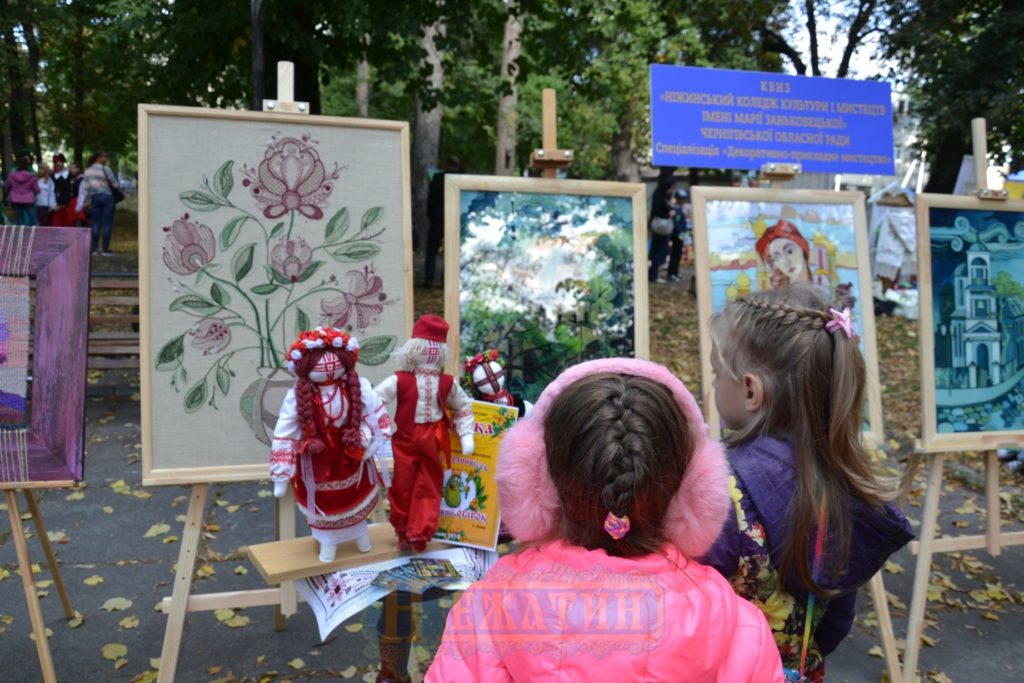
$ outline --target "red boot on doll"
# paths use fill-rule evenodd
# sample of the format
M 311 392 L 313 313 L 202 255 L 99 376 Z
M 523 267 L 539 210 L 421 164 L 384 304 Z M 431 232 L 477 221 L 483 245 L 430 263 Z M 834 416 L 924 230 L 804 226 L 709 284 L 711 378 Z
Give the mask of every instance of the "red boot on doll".
M 394 481 L 389 491 L 390 519 L 402 547 L 421 552 L 436 532 L 441 504 L 443 472 L 450 457 L 449 431 L 452 425 L 459 436 L 463 453 L 472 455 L 474 418 L 469 398 L 452 376 L 441 371 L 448 359 L 447 336 L 449 325 L 436 315 L 423 315 L 414 325 L 412 338 L 393 353 L 402 369 L 376 386 L 375 392 L 384 404 L 396 399 L 395 420 L 396 430 L 392 439 L 394 454 Z
M 360 552 L 371 550 L 366 519 L 377 503 L 381 478 L 372 458 L 390 457 L 390 418 L 368 382 L 357 375 L 355 368 L 359 348 L 357 340 L 340 330 L 319 327 L 302 333 L 288 353 L 288 367 L 297 379 L 283 402 L 274 434 L 270 464 L 275 496 L 282 497 L 291 483 L 298 505 L 320 546 L 320 561 L 334 561 L 337 545 L 354 539 Z

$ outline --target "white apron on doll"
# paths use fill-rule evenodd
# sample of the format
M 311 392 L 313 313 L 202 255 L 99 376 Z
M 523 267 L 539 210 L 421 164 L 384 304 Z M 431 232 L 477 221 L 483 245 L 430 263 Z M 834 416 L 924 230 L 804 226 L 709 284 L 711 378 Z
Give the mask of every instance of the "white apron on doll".
M 283 497 L 290 481 L 298 505 L 320 546 L 320 560 L 327 563 L 334 559 L 337 545 L 353 539 L 362 553 L 371 550 L 366 519 L 377 504 L 381 480 L 373 458 L 391 457 L 390 417 L 368 381 L 358 377 L 355 371 L 359 343 L 344 332 L 326 327 L 302 333 L 289 352 L 289 368 L 296 377 L 295 384 L 285 397 L 274 432 L 270 465 L 275 497 Z

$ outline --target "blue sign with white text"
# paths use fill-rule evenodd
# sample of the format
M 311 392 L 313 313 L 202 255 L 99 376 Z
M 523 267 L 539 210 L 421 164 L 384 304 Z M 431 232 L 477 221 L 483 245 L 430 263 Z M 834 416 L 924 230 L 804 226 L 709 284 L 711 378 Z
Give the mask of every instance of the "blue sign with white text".
M 891 175 L 895 173 L 890 87 L 889 83 L 655 64 L 650 69 L 653 162 L 655 166 L 755 169 L 772 162 L 800 164 L 804 172 L 823 172 Z

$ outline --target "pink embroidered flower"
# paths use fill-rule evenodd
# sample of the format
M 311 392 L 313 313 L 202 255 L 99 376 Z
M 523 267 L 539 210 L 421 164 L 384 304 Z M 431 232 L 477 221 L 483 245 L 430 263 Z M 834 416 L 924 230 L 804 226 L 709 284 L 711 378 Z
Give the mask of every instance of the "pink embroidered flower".
M 272 249 L 270 255 L 271 267 L 278 273 L 291 282 L 296 282 L 298 278 L 312 262 L 313 251 L 305 241 L 300 238 L 296 240 L 289 240 L 281 239 L 277 245 Z
M 325 299 L 321 301 L 322 318 L 324 323 L 336 328 L 343 329 L 350 324 L 360 332 L 377 323 L 387 300 L 387 295 L 383 291 L 383 279 L 373 271 L 372 265 L 365 267 L 363 271 L 355 270 L 346 273 L 342 296 L 329 300 Z
M 321 206 L 326 203 L 334 187 L 333 181 L 338 179 L 340 170 L 336 163 L 332 172 L 328 174 L 313 145 L 317 142 L 305 133 L 300 139 L 289 137 L 278 139 L 273 137 L 264 158 L 256 169 L 243 165 L 243 185 L 249 188 L 254 199 L 264 208 L 263 213 L 266 218 L 278 218 L 290 211 L 298 211 L 308 219 L 320 219 L 324 216 Z
M 350 590 L 345 577 L 332 574 L 327 580 L 327 584 L 323 589 L 327 600 L 331 607 L 333 607 L 344 599 Z
M 174 221 L 171 226 L 162 227 L 167 234 L 163 249 L 163 261 L 170 270 L 182 275 L 194 274 L 212 261 L 216 253 L 216 241 L 212 230 L 207 226 L 191 220 L 187 212 L 181 218 Z
M 231 330 L 221 319 L 213 317 L 205 317 L 195 323 L 189 330 L 189 334 L 192 338 L 192 346 L 206 355 L 222 351 L 231 343 Z

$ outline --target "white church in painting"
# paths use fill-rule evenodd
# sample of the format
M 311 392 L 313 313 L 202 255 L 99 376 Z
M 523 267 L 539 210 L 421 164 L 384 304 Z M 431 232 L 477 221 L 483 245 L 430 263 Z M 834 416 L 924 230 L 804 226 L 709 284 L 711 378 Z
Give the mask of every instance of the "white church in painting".
M 952 367 L 958 376 L 966 370 L 967 387 L 972 388 L 992 386 L 1001 382 L 1001 344 L 996 291 L 991 282 L 991 255 L 987 248 L 979 241 L 971 245 L 966 253 L 966 263 L 958 266 L 954 274 L 955 307 L 950 317 Z

